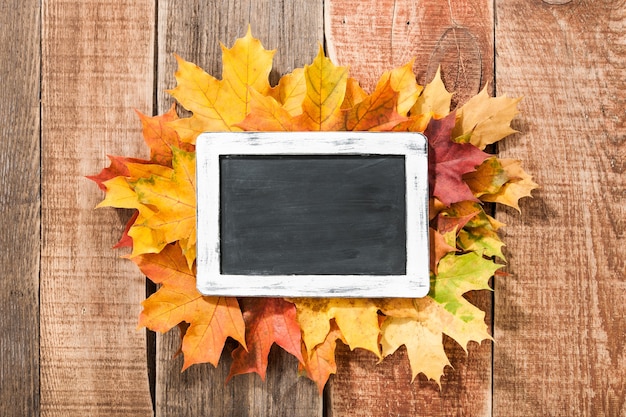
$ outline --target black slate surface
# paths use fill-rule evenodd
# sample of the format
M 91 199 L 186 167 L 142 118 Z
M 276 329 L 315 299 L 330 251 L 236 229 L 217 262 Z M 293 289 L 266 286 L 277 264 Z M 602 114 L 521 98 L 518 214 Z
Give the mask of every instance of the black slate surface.
M 323 274 L 342 275 L 402 275 L 406 273 L 406 223 L 404 158 L 395 156 L 363 156 L 223 156 L 220 161 L 220 218 L 221 264 L 222 274 L 283 275 Z

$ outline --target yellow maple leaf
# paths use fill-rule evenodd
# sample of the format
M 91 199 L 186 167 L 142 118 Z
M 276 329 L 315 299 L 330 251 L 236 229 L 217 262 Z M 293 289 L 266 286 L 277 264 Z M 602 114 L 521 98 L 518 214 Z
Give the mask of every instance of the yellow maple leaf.
M 303 113 L 297 118 L 298 130 L 313 131 L 319 131 L 338 130 L 343 121 L 341 110 L 341 105 L 344 100 L 348 75 L 347 67 L 336 67 L 330 59 L 325 57 L 320 44 L 319 53 L 310 66 L 305 66 L 304 70 L 306 82 L 306 95 L 302 104 Z
M 518 132 L 510 127 L 511 120 L 519 113 L 517 105 L 522 98 L 509 98 L 505 95 L 493 98 L 488 95 L 487 91 L 488 85 L 483 90 L 458 109 L 456 115 L 457 118 L 455 127 L 452 133 L 452 138 L 469 137 L 470 143 L 482 150 L 488 145 L 496 142 L 509 135 Z
M 450 112 L 452 94 L 447 91 L 441 78 L 440 69 L 438 69 L 432 81 L 425 86 L 422 92 L 417 99 L 411 109 L 411 116 L 427 115 L 439 119 L 443 118 L 449 114 Z
M 152 214 L 152 210 L 138 201 L 138 198 L 136 193 L 129 183 L 128 177 L 118 176 L 103 182 L 103 184 L 106 188 L 106 193 L 105 197 L 95 208 L 108 207 L 136 209 Z
M 161 176 L 168 172 L 172 171 L 170 168 L 158 165 L 150 164 L 136 164 L 126 163 L 128 169 L 132 177 L 117 176 L 102 183 L 106 188 L 106 198 L 95 207 L 111 207 L 133 209 L 138 209 L 138 215 L 128 231 L 128 236 L 132 238 L 133 242 L 132 254 L 137 255 L 143 253 L 159 253 L 167 243 L 161 231 L 151 229 L 143 225 L 146 219 L 155 215 L 154 208 L 140 202 L 137 194 L 134 188 L 131 184 L 132 181 L 143 177 L 149 178 L 153 175 L 157 176 Z
M 250 112 L 243 121 L 237 124 L 237 127 L 249 131 L 289 131 L 296 130 L 293 116 L 276 99 L 271 96 L 266 96 L 251 90 L 252 101 L 250 103 Z
M 198 134 L 207 131 L 222 131 L 241 130 L 235 125 L 243 120 L 249 111 L 250 89 L 254 89 L 262 94 L 267 94 L 270 88 L 268 77 L 271 70 L 274 51 L 265 50 L 258 39 L 252 37 L 249 29 L 247 35 L 237 40 L 232 48 L 228 49 L 222 45 L 223 61 L 223 80 L 218 80 L 205 72 L 197 66 L 177 56 L 179 68 L 175 75 L 178 85 L 169 92 L 182 106 L 193 113 L 192 117 L 175 120 L 169 123 L 178 133 L 182 141 L 194 143 Z
M 521 161 L 510 159 L 499 159 L 503 169 L 511 180 L 502 186 L 498 192 L 493 194 L 485 194 L 480 197 L 481 201 L 500 203 L 514 208 L 520 211 L 519 204 L 519 199 L 532 196 L 531 191 L 538 188 L 538 184 L 533 181 L 531 176 L 524 171 L 521 166 Z
M 173 148 L 172 167 L 168 176 L 151 176 L 147 178 L 141 178 L 131 183 L 137 195 L 139 202 L 152 208 L 153 213 L 136 221 L 129 233 L 136 240 L 133 234 L 133 228 L 140 227 L 161 233 L 166 244 L 181 240 L 185 243 L 184 250 L 190 266 L 195 258 L 191 254 L 196 242 L 196 204 L 195 153 L 190 153 Z M 133 255 L 135 256 L 141 253 L 138 249 L 134 248 Z
M 291 73 L 283 76 L 276 87 L 271 88 L 268 95 L 274 98 L 289 115 L 296 116 L 302 113 L 302 103 L 306 95 L 306 82 L 304 70 L 303 68 L 297 68 Z
M 470 341 L 480 342 L 486 339 L 491 339 L 487 331 L 487 326 L 484 321 L 486 314 L 463 297 L 466 292 L 476 290 L 489 289 L 488 280 L 502 266 L 482 257 L 482 255 L 472 252 L 460 255 L 447 254 L 439 262 L 437 275 L 431 280 L 431 290 L 428 296 L 421 299 L 386 299 L 380 301 L 380 309 L 387 317 L 381 327 L 381 341 L 383 357 L 395 352 L 402 345 L 406 346 L 412 371 L 413 377 L 422 372 L 430 379 L 434 379 L 439 384 L 444 369 L 449 363 L 442 346 L 442 335 L 446 334 L 455 340 L 466 350 Z
M 440 379 L 443 375 L 445 366 L 451 365 L 443 348 L 443 333 L 455 339 L 467 352 L 467 346 L 470 341 L 480 342 L 486 339 L 491 339 L 484 321 L 484 312 L 470 304 L 474 314 L 471 320 L 465 320 L 447 310 L 433 299 L 429 297 L 419 299 L 388 299 L 380 308 L 387 316 L 381 327 L 381 342 L 383 356 L 388 356 L 394 353 L 402 345 L 406 346 L 413 379 L 421 372 L 428 378 L 435 380 L 440 386 Z
M 337 325 L 351 349 L 362 348 L 370 351 L 380 357 L 380 349 L 378 343 L 378 339 L 380 331 L 377 312 L 378 308 L 375 301 L 370 299 L 342 299 L 336 298 L 324 299 L 303 298 L 290 300 L 296 304 L 297 314 L 297 319 L 302 329 L 304 343 L 310 354 L 316 346 L 324 342 L 331 329 L 331 319 L 335 319 Z

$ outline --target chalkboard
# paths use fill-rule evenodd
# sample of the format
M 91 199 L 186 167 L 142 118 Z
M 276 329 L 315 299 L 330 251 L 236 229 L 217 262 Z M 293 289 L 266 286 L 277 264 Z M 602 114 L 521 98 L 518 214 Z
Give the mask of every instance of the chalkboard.
M 423 135 L 410 133 L 291 132 L 287 133 L 241 133 L 204 133 L 197 141 L 198 239 L 198 290 L 207 295 L 251 296 L 374 297 L 422 297 L 428 292 L 428 193 L 426 141 Z
M 398 156 L 286 156 L 280 157 L 233 156 L 222 158 L 220 168 L 220 209 L 221 274 L 281 275 L 334 274 L 397 275 L 406 273 L 405 159 Z

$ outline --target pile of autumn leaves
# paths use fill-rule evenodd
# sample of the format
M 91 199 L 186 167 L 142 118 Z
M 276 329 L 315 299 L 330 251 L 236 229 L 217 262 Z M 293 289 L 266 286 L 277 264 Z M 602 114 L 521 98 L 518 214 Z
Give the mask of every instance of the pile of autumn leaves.
M 490 339 L 484 319 L 485 313 L 462 297 L 468 291 L 489 289 L 488 280 L 503 265 L 502 243 L 496 232 L 502 225 L 485 213 L 482 202 L 497 202 L 517 208 L 517 201 L 536 187 L 517 160 L 499 159 L 482 151 L 485 147 L 512 133 L 509 122 L 517 113 L 518 99 L 490 98 L 484 90 L 451 114 L 451 94 L 447 92 L 438 74 L 425 88 L 416 83 L 411 63 L 383 74 L 373 93 L 367 94 L 343 67 L 336 67 L 321 51 L 311 64 L 282 77 L 274 88 L 268 82 L 274 51 L 267 51 L 249 32 L 229 49 L 223 47 L 223 80 L 215 79 L 193 64 L 178 57 L 177 86 L 169 93 L 193 116 L 179 119 L 174 108 L 162 115 L 149 117 L 140 114 L 144 138 L 150 149 L 150 160 L 110 156 L 111 165 L 92 178 L 107 195 L 100 205 L 135 210 L 117 247 L 132 247 L 129 257 L 160 289 L 143 302 L 140 325 L 161 333 L 180 326 L 185 369 L 195 363 L 209 362 L 216 366 L 228 336 L 240 343 L 234 351 L 230 376 L 254 372 L 265 378 L 269 351 L 274 342 L 299 360 L 299 372 L 315 381 L 321 391 L 336 367 L 334 356 L 337 339 L 352 348 L 366 349 L 381 359 L 406 346 L 413 376 L 422 373 L 438 382 L 449 362 L 441 342 L 444 333 L 466 348 L 469 342 Z M 429 142 L 431 263 L 431 295 L 421 299 L 303 299 L 210 297 L 199 294 L 195 287 L 196 227 L 195 139 L 203 131 L 424 131 Z

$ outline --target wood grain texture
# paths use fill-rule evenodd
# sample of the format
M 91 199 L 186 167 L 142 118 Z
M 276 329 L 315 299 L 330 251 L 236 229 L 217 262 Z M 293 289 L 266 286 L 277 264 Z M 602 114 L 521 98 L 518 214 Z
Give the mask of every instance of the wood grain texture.
M 493 10 L 491 1 L 442 2 L 433 0 L 425 1 L 374 1 L 326 0 L 325 5 L 328 54 L 341 64 L 350 65 L 352 76 L 363 82 L 364 86 L 371 88 L 382 72 L 404 64 L 413 57 L 417 57 L 414 70 L 420 83 L 429 82 L 440 64 L 447 87 L 454 92 L 459 103 L 476 94 L 485 83 L 493 81 Z M 469 357 L 452 339 L 444 338 L 444 344 L 454 369 L 446 369 L 446 375 L 442 378 L 443 392 L 433 381 L 427 382 L 421 374 L 412 385 L 408 360 L 404 353 L 394 354 L 376 366 L 376 360 L 366 352 L 341 350 L 338 354 L 338 370 L 328 389 L 328 410 L 331 417 L 347 416 L 432 415 L 486 416 L 491 414 L 491 343 L 469 345 Z M 492 293 L 478 292 L 470 295 L 472 302 L 487 312 L 487 320 L 490 325 Z
M 278 49 L 274 59 L 274 69 L 269 78 L 275 83 L 280 76 L 312 61 L 318 50 L 318 42 L 323 41 L 322 24 L 322 2 L 317 0 L 246 0 L 209 2 L 205 1 L 160 0 L 158 14 L 158 108 L 160 112 L 166 111 L 173 101 L 163 90 L 175 87 L 173 75 L 176 68 L 173 52 L 195 63 L 217 78 L 221 77 L 221 53 L 219 42 L 231 47 L 236 38 L 244 36 L 250 23 L 253 35 L 261 40 L 266 49 Z M 230 352 L 224 352 L 218 370 L 209 365 L 195 366 L 181 374 L 181 362 L 170 360 L 181 344 L 174 331 L 157 338 L 157 416 L 209 415 L 214 416 L 286 416 L 293 417 L 322 415 L 322 401 L 314 384 L 307 380 L 296 376 L 297 360 L 280 350 L 273 352 L 265 383 L 257 375 L 239 376 L 224 385 L 230 364 Z
M 177 332 L 171 332 L 157 339 L 157 373 L 158 377 L 157 394 L 157 416 L 198 416 L 269 417 L 322 416 L 322 401 L 313 382 L 305 378 L 297 378 L 297 360 L 277 346 L 272 347 L 269 357 L 269 363 L 265 382 L 256 374 L 238 375 L 225 384 L 232 361 L 230 354 L 235 347 L 235 343 L 227 343 L 217 369 L 209 364 L 195 365 L 181 373 L 182 356 L 172 360 L 171 352 L 176 352 L 180 346 L 180 340 Z M 169 357 L 163 353 L 168 351 Z
M 83 176 L 96 173 L 107 163 L 105 154 L 146 156 L 139 123 L 132 108 L 150 113 L 153 102 L 154 2 L 147 0 L 138 1 L 100 0 L 78 2 L 74 1 L 49 0 L 43 6 L 42 183 L 41 357 L 41 414 L 45 416 L 146 416 L 152 413 L 147 375 L 145 332 L 137 330 L 137 318 L 145 291 L 144 279 L 132 263 L 119 259 L 120 253 L 111 248 L 123 230 L 126 218 L 112 210 L 93 210 L 104 195 Z
M 491 0 L 446 1 L 425 0 L 325 0 L 325 17 L 328 54 L 338 64 L 350 66 L 350 74 L 358 80 L 365 89 L 372 89 L 383 72 L 404 64 L 415 58 L 414 70 L 419 83 L 423 84 L 432 80 L 438 67 L 442 67 L 442 77 L 448 90 L 455 92 L 454 103 L 463 103 L 493 78 L 493 9 Z
M 0 73 L 2 84 L 0 91 L 0 170 L 1 174 L 0 201 L 0 315 L 0 414 L 8 416 L 28 415 L 35 416 L 39 414 L 39 264 L 40 242 L 40 171 L 39 167 L 40 141 L 39 95 L 40 87 L 40 1 L 14 1 L 3 2 L 0 8 Z
M 522 159 L 541 187 L 534 199 L 522 201 L 522 216 L 513 211 L 501 211 L 498 218 L 508 224 L 504 238 L 508 245 L 510 278 L 497 280 L 495 297 L 494 416 L 626 416 L 626 252 L 626 56 L 626 2 L 581 0 L 568 2 L 497 1 L 497 28 L 496 32 L 498 93 L 525 95 L 517 128 L 524 133 L 500 146 L 502 156 Z

